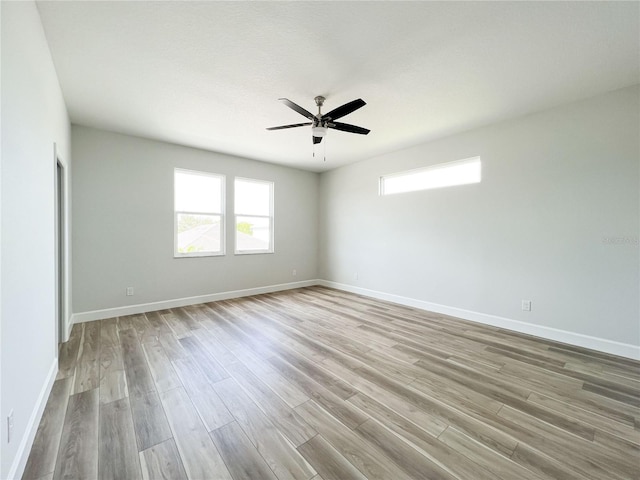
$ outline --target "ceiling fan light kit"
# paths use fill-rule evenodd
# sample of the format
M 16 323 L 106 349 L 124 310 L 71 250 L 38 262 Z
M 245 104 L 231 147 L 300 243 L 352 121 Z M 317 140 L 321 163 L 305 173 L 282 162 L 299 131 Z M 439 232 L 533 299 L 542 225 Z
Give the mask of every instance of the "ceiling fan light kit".
M 319 126 L 315 126 L 313 127 L 312 128 L 312 133 L 314 137 L 323 137 L 326 135 L 327 131 L 327 127 Z
M 312 140 L 314 145 L 321 142 L 326 135 L 329 128 L 347 132 L 365 135 L 371 131 L 368 129 L 344 123 L 333 121 L 347 115 L 367 104 L 361 99 L 357 99 L 347 103 L 323 115 L 321 109 L 326 98 L 322 96 L 316 96 L 314 100 L 318 108 L 318 113 L 315 115 L 286 98 L 278 99 L 290 108 L 307 118 L 311 122 L 300 123 L 267 128 L 267 130 L 276 130 L 307 126 L 312 126 Z

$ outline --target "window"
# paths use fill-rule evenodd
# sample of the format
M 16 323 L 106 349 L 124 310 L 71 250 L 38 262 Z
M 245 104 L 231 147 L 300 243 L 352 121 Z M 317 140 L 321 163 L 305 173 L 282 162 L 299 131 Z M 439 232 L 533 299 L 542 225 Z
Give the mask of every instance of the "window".
M 183 257 L 224 255 L 224 185 L 225 177 L 221 175 L 178 169 L 174 169 L 174 257 Z
M 273 253 L 273 192 L 274 186 L 273 182 L 241 178 L 236 178 L 234 186 L 235 198 L 235 254 L 268 253 Z
M 385 195 L 430 189 L 466 184 L 479 183 L 481 180 L 481 161 L 480 157 L 474 157 L 468 159 L 436 165 L 425 168 L 387 175 L 380 177 L 380 195 Z

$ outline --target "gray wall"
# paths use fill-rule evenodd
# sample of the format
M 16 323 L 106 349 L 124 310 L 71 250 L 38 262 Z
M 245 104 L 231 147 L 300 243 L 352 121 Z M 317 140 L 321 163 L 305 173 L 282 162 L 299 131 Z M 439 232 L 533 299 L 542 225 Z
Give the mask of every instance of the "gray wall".
M 73 312 L 77 313 L 280 284 L 317 278 L 317 216 L 318 174 L 180 146 L 73 125 L 72 136 L 74 161 L 73 242 Z M 221 257 L 173 258 L 173 167 L 225 174 L 227 178 L 226 200 L 227 208 L 227 254 Z M 233 255 L 233 179 L 234 175 L 275 181 L 275 254 Z M 129 286 L 134 286 L 135 296 L 126 297 L 124 290 Z M 292 275 L 292 269 L 297 269 L 297 277 Z
M 320 183 L 320 278 L 343 284 L 460 309 L 473 313 L 479 313 L 640 346 L 639 282 L 639 234 L 640 92 L 637 86 L 518 119 L 461 134 L 375 158 L 323 174 Z M 482 156 L 483 178 L 481 184 L 378 197 L 378 177 L 384 174 L 476 156 Z M 532 300 L 532 312 L 521 311 L 521 299 Z M 607 244 L 610 236 L 627 244 Z
M 0 213 L 1 231 L 0 254 L 2 258 L 0 328 L 1 332 L 0 357 L 0 385 L 1 453 L 0 478 L 20 477 L 39 418 L 39 409 L 44 407 L 50 381 L 54 378 L 57 354 L 55 304 L 54 195 L 54 141 L 62 159 L 70 169 L 70 125 L 60 88 L 36 7 L 33 2 L 1 2 L 2 32 L 2 96 Z M 6 444 L 7 416 L 10 410 L 14 410 L 14 430 L 12 443 Z

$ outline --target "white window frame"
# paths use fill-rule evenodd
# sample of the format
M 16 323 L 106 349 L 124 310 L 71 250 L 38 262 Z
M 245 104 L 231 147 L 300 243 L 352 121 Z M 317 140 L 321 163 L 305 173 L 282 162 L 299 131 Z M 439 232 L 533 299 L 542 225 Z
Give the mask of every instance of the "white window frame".
M 379 176 L 379 196 L 386 196 L 442 188 L 447 188 L 455 186 L 473 184 L 481 182 L 482 172 L 482 164 L 480 155 L 460 160 L 433 165 L 426 167 Z M 456 182 L 443 185 L 417 187 L 397 192 L 385 192 L 385 181 L 388 179 L 396 179 L 399 177 L 406 177 L 444 170 L 466 164 L 475 164 L 476 162 L 479 166 L 479 175 L 477 180 Z
M 275 185 L 273 181 L 263 180 L 244 177 L 234 177 L 234 251 L 235 255 L 271 254 L 275 252 L 274 243 L 274 195 Z M 252 182 L 260 184 L 268 184 L 270 188 L 269 211 L 271 215 L 256 215 L 248 213 L 237 213 L 236 208 L 235 196 L 236 194 L 236 181 L 239 180 L 247 182 Z M 253 250 L 238 250 L 237 225 L 238 217 L 244 217 L 265 218 L 269 220 L 269 230 L 270 234 L 269 243 L 269 249 Z
M 223 256 L 226 254 L 226 241 L 225 196 L 226 175 L 180 168 L 174 168 L 173 176 L 174 196 L 174 258 L 208 257 Z M 181 172 L 194 175 L 213 177 L 220 179 L 220 208 L 221 212 L 198 212 L 180 211 L 176 210 L 176 190 L 175 185 L 177 172 Z M 220 217 L 220 252 L 193 252 L 183 253 L 178 251 L 178 214 L 195 215 L 215 215 Z

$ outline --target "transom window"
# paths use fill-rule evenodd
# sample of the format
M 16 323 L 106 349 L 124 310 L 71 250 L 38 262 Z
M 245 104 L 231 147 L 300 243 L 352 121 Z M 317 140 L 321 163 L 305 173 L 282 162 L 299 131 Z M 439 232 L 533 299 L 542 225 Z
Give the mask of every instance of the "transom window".
M 273 182 L 267 181 L 243 178 L 236 178 L 234 183 L 235 235 L 235 254 L 273 253 L 273 204 L 274 186 Z
M 174 169 L 174 257 L 183 257 L 224 255 L 224 187 L 225 179 L 223 175 L 179 169 Z
M 474 157 L 468 159 L 435 165 L 429 167 L 408 171 L 386 175 L 380 177 L 379 191 L 380 195 L 387 195 L 466 184 L 479 183 L 481 180 L 481 161 L 480 157 Z

